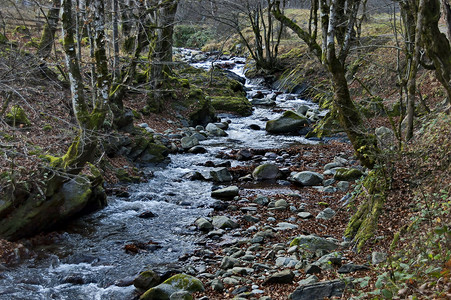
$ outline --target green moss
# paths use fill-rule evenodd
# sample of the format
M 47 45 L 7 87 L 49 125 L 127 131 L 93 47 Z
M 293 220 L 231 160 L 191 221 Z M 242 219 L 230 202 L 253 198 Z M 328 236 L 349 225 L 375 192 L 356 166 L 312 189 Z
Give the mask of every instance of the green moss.
M 242 116 L 247 116 L 251 115 L 253 110 L 252 105 L 248 99 L 244 96 L 240 97 L 216 96 L 211 98 L 212 105 L 216 110 L 230 113 L 235 114 Z
M 4 35 L 1 33 L 0 34 L 0 44 L 4 44 L 8 43 L 8 38 Z
M 140 300 L 163 300 L 170 299 L 170 295 L 176 292 L 183 291 L 190 293 L 201 292 L 205 290 L 205 289 L 201 281 L 194 277 L 186 274 L 178 274 L 168 279 L 161 284 L 155 287 L 150 289 L 143 294 L 140 298 Z
M 12 126 L 22 125 L 26 126 L 30 126 L 31 124 L 25 112 L 22 107 L 21 107 L 17 105 L 11 107 L 10 112 L 7 113 L 5 119 L 8 124 Z
M 13 32 L 16 33 L 26 34 L 29 35 L 30 33 L 29 29 L 24 25 L 18 25 L 20 26 L 16 26 Z
M 337 170 L 334 176 L 334 179 L 338 181 L 352 181 L 360 178 L 363 174 L 360 170 L 353 168 L 348 169 L 346 168 L 342 168 Z
M 49 124 L 45 124 L 42 129 L 45 131 L 49 131 L 53 129 L 53 127 Z
M 330 205 L 326 202 L 320 202 L 316 203 L 320 206 L 324 206 L 327 207 Z

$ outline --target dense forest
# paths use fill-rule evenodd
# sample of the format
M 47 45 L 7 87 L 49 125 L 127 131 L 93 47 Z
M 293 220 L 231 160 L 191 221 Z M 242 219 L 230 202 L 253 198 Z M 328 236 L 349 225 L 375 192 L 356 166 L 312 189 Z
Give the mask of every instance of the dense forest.
M 30 1 L 0 0 L 0 299 L 368 299 L 449 299 L 451 295 L 451 131 L 451 5 L 448 0 L 229 0 L 36 0 Z

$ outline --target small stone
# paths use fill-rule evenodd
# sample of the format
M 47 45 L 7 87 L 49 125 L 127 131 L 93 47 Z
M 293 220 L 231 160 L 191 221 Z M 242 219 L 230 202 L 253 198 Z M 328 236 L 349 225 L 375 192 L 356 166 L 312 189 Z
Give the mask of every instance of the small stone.
M 269 284 L 278 283 L 283 284 L 287 284 L 292 283 L 293 280 L 295 275 L 294 274 L 291 270 L 287 269 L 273 274 L 263 283 L 264 285 Z
M 305 273 L 308 274 L 320 274 L 322 270 L 321 269 L 320 267 L 314 264 L 310 264 L 312 265 L 308 265 L 305 269 Z
M 230 269 L 234 267 L 235 266 L 239 265 L 239 263 L 238 259 L 227 256 L 225 256 L 222 260 L 220 266 L 220 268 L 225 269 Z M 225 280 L 224 283 L 226 283 Z
M 232 186 L 228 187 L 216 190 L 211 193 L 211 196 L 214 198 L 232 198 L 239 195 L 239 188 L 236 186 Z
M 335 211 L 330 208 L 326 208 L 317 215 L 316 219 L 321 219 L 328 220 L 334 217 L 336 213 Z
M 385 262 L 387 258 L 387 254 L 383 252 L 373 252 L 372 255 L 372 264 L 376 265 L 380 263 Z
M 313 215 L 309 212 L 301 212 L 297 214 L 299 218 L 304 219 L 308 219 L 313 217 Z

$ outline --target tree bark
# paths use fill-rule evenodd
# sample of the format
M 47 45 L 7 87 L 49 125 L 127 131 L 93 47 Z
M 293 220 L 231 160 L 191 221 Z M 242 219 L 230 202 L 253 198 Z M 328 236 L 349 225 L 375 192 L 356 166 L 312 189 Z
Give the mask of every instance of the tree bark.
M 40 42 L 38 46 L 38 56 L 43 59 L 47 58 L 50 54 L 54 43 L 55 35 L 57 28 L 59 20 L 59 16 L 61 1 L 59 0 L 53 0 L 52 4 L 52 8 L 50 9 L 46 18 L 46 23 L 44 27 Z

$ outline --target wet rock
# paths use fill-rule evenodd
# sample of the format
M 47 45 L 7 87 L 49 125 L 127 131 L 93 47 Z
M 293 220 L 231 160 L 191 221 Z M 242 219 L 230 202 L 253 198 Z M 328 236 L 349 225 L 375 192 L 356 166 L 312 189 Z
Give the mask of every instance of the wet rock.
M 229 187 L 228 187 L 212 191 L 211 196 L 214 198 L 232 198 L 239 195 L 239 188 L 236 186 L 231 186 Z
M 341 297 L 347 285 L 345 281 L 338 279 L 338 280 L 325 281 L 306 285 L 298 287 L 289 297 L 289 299 L 294 300 L 321 300 L 325 298 L 336 297 Z
M 266 124 L 266 131 L 277 134 L 286 133 L 292 133 L 296 132 L 309 124 L 308 119 L 304 117 L 299 115 L 292 111 L 286 111 L 281 117 L 275 120 L 268 121 Z
M 290 244 L 290 246 L 298 245 L 299 247 L 308 249 L 308 250 L 312 251 L 321 250 L 332 251 L 338 248 L 337 244 L 330 240 L 313 235 L 302 235 L 300 236 L 295 238 Z
M 253 156 L 252 152 L 248 149 L 241 149 L 237 152 L 236 157 L 236 159 L 240 161 L 246 161 L 251 160 Z
M 191 148 L 187 151 L 190 153 L 195 154 L 201 154 L 209 152 L 207 150 L 207 149 L 201 146 L 195 146 Z
M 151 211 L 146 211 L 138 215 L 139 218 L 143 218 L 145 219 L 157 217 L 157 215 Z
M 276 105 L 276 102 L 274 100 L 264 97 L 266 98 L 260 99 L 252 99 L 251 101 L 252 105 L 268 106 L 272 106 Z
M 293 280 L 295 275 L 294 274 L 292 271 L 287 269 L 273 274 L 268 278 L 266 280 L 263 284 L 265 285 L 270 284 L 278 283 L 283 284 L 287 284 L 292 283 Z
M 250 124 L 249 127 L 250 129 L 255 130 L 261 130 L 261 127 L 259 125 L 255 124 Z
M 310 106 L 306 105 L 300 105 L 296 110 L 296 112 L 297 114 L 305 116 L 307 112 L 310 108 Z
M 257 167 L 256 167 L 252 173 L 253 178 L 256 180 L 267 180 L 276 179 L 279 175 L 280 174 L 279 169 L 276 165 L 272 164 L 264 164 Z
M 227 136 L 228 134 L 223 130 L 218 127 L 214 124 L 213 123 L 209 123 L 205 128 L 208 133 L 214 136 Z
M 336 213 L 335 211 L 330 208 L 327 208 L 322 211 L 316 216 L 316 219 L 321 219 L 328 220 L 334 217 Z
M 210 173 L 211 176 L 213 181 L 222 183 L 223 182 L 230 182 L 233 178 L 229 171 L 228 172 L 227 168 L 218 168 L 211 170 Z
M 221 229 L 232 228 L 237 228 L 239 225 L 235 222 L 229 218 L 225 216 L 214 216 L 213 218 L 212 225 L 216 227 Z
M 193 298 L 189 292 L 185 291 L 178 291 L 176 292 L 171 294 L 169 300 L 193 300 Z
M 203 180 L 205 179 L 201 173 L 196 171 L 191 171 L 182 176 L 182 178 L 187 179 L 192 181 L 199 180 Z
M 304 186 L 312 186 L 321 185 L 323 181 L 324 177 L 320 174 L 316 172 L 307 171 L 303 171 L 303 172 L 296 173 L 292 178 L 294 182 L 298 183 Z
M 196 220 L 195 223 L 198 229 L 202 231 L 209 231 L 213 229 L 214 228 L 211 222 L 204 218 L 200 218 Z
M 216 200 L 218 201 L 216 201 L 210 205 L 210 208 L 212 208 L 216 211 L 224 211 L 229 205 L 230 204 L 224 201 Z
M 155 272 L 151 270 L 148 270 L 141 273 L 133 280 L 133 284 L 138 290 L 142 292 L 146 291 L 151 288 L 157 286 L 160 282 L 160 276 Z
M 191 137 L 183 137 L 181 140 L 181 147 L 186 150 L 191 148 L 199 144 L 199 142 L 197 138 L 193 136 L 189 136 Z
M 198 292 L 202 292 L 205 290 L 202 282 L 198 279 L 192 276 L 185 274 L 178 274 L 166 280 L 162 283 L 146 291 L 139 299 L 142 300 L 155 300 L 170 299 L 171 295 L 178 292 L 186 292 L 190 293 Z
M 346 264 L 340 267 L 338 271 L 337 272 L 341 274 L 351 273 L 354 272 L 362 270 L 366 270 L 370 269 L 366 266 L 353 264 L 351 262 L 350 264 Z

